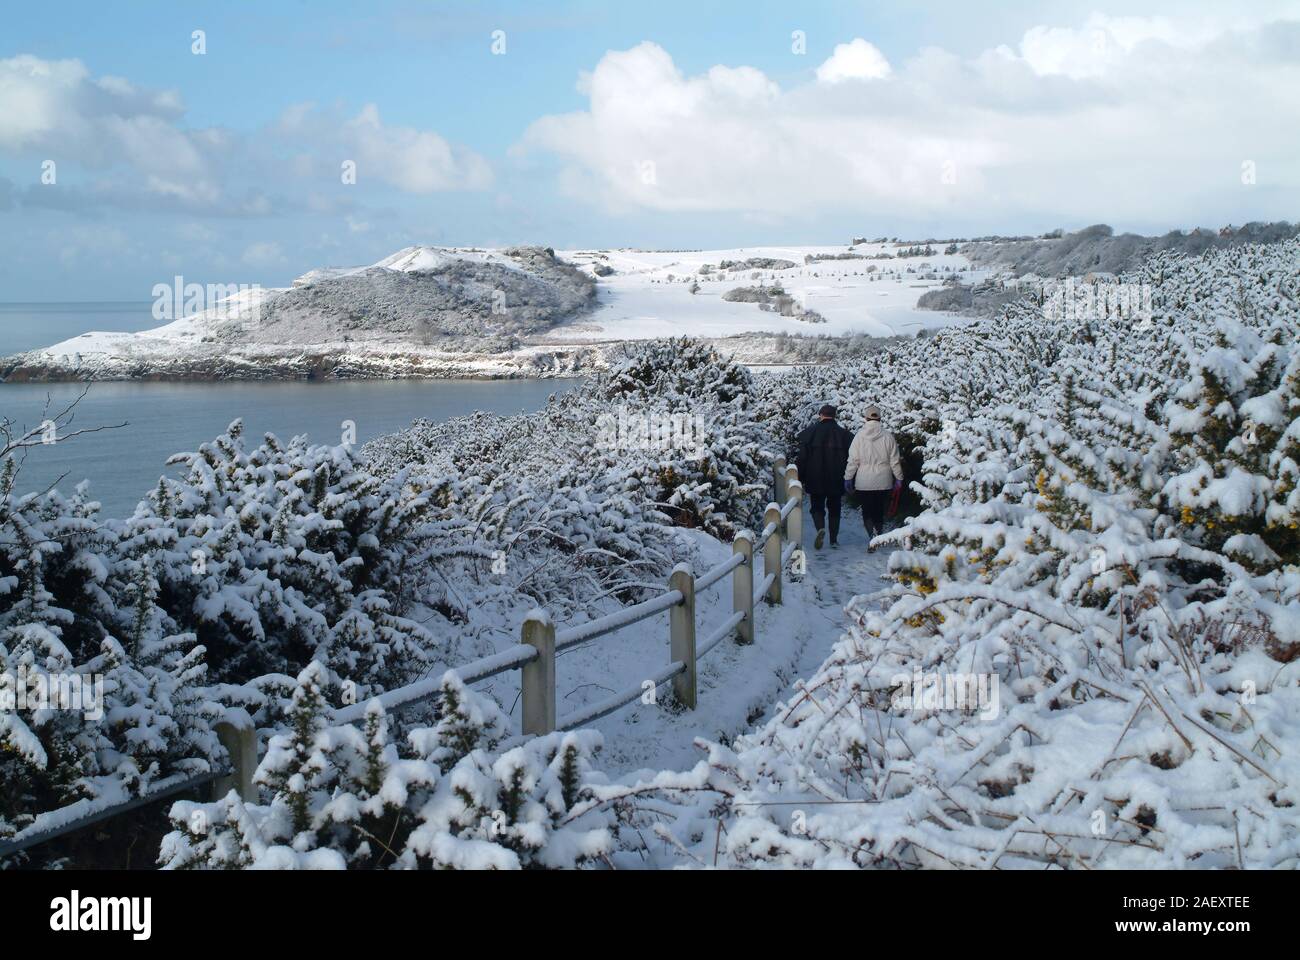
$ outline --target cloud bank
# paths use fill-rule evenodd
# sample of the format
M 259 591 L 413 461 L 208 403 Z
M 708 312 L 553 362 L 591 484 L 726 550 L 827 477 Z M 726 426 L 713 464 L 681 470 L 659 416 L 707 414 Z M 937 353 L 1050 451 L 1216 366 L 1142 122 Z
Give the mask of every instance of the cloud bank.
M 320 206 L 311 191 L 340 183 L 342 163 L 354 163 L 356 184 L 378 184 L 411 194 L 486 189 L 492 182 L 492 169 L 482 156 L 431 131 L 383 123 L 377 106 L 369 103 L 353 116 L 307 104 L 290 106 L 272 128 L 243 134 L 221 128 L 192 128 L 184 126 L 184 103 L 176 91 L 143 89 L 120 77 L 94 76 L 80 60 L 48 60 L 24 54 L 0 61 L 0 152 L 54 164 L 59 192 L 32 185 L 22 194 L 25 205 L 72 210 L 101 207 L 223 216 L 263 216 Z
M 663 48 L 651 42 L 606 54 L 580 84 L 589 104 L 583 111 L 541 118 L 530 126 L 515 149 L 518 155 L 555 157 L 568 192 L 607 211 L 687 211 L 805 219 L 853 209 L 871 215 L 1003 223 L 1012 218 L 1051 218 L 1084 223 L 1106 216 L 1184 224 L 1208 210 L 1235 211 L 1262 197 L 1295 201 L 1300 187 L 1300 100 L 1300 23 L 1234 15 L 1230 20 L 1204 16 L 1175 23 L 1163 18 L 1091 16 L 1078 28 L 1030 28 L 1016 47 L 1000 46 L 968 59 L 931 47 L 894 66 L 863 37 L 837 46 L 811 82 L 784 89 L 758 69 L 721 66 L 687 77 Z

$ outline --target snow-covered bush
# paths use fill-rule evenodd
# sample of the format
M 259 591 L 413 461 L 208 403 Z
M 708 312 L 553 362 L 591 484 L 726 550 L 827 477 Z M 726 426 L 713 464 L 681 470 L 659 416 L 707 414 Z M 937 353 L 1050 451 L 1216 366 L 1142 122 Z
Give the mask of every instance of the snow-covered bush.
M 590 786 L 605 783 L 589 767 L 601 740 L 594 732 L 554 734 L 513 744 L 504 741 L 510 724 L 492 702 L 469 691 L 451 674 L 444 679 L 431 727 L 414 729 L 403 745 L 389 740 L 386 716 L 376 702 L 368 710 L 362 728 L 330 725 L 324 710 L 325 671 L 314 664 L 301 673 L 294 695 L 290 730 L 273 738 L 255 779 L 267 789 L 268 804 L 244 804 L 233 792 L 215 804 L 177 803 L 170 813 L 176 829 L 164 839 L 159 861 L 167 868 L 389 869 L 499 869 L 574 867 L 613 850 L 612 815 L 586 800 Z
M 13 462 L 7 460 L 0 499 L 0 839 L 29 826 L 38 814 L 81 800 L 111 802 L 140 794 L 156 781 L 175 774 L 206 772 L 220 751 L 209 726 L 221 709 L 209 698 L 203 650 L 192 633 L 165 629 L 147 578 L 133 577 L 115 550 L 114 535 L 95 518 L 98 505 L 87 498 L 84 484 L 70 500 L 55 492 L 12 496 Z M 47 849 L 35 851 L 39 862 L 60 854 Z
M 383 477 L 409 467 L 430 478 L 438 522 L 464 528 L 459 550 L 435 554 L 437 567 L 426 566 L 419 588 L 421 602 L 442 620 L 440 631 L 469 639 L 459 646 L 466 659 L 492 649 L 473 640 L 519 623 L 528 609 L 542 605 L 564 620 L 604 596 L 626 601 L 641 599 L 646 587 L 665 577 L 679 558 L 660 511 L 595 449 L 595 422 L 576 396 L 565 394 L 537 414 L 505 417 L 482 413 L 438 424 L 419 421 L 409 430 L 374 441 L 365 448 L 375 471 Z
M 195 632 L 206 649 L 216 679 L 236 684 L 269 674 L 295 674 L 312 659 L 327 663 L 341 679 L 352 680 L 361 696 L 410 680 L 435 656 L 436 641 L 422 626 L 400 615 L 411 600 L 409 570 L 419 557 L 451 538 L 451 532 L 425 523 L 432 509 L 425 486 L 401 472 L 382 481 L 373 476 L 348 446 L 311 446 L 302 436 L 285 445 L 269 434 L 253 451 L 245 451 L 239 420 L 224 434 L 193 453 L 172 458 L 188 467 L 184 478 L 164 478 L 130 519 L 115 527 L 126 566 L 148 580 L 167 624 Z
M 1152 287 L 1151 318 L 1050 320 L 1035 300 L 1020 301 L 996 317 L 869 361 L 861 375 L 840 369 L 784 379 L 807 390 L 776 414 L 798 420 L 811 402 L 881 403 L 901 429 L 924 428 L 925 476 L 913 484 L 926 508 L 889 535 L 891 587 L 850 605 L 848 630 L 826 663 L 764 728 L 726 748 L 713 744 L 696 770 L 601 789 L 601 797 L 659 821 L 660 848 L 683 862 L 746 866 L 1011 867 L 1295 867 L 1300 861 L 1300 752 L 1293 732 L 1300 702 L 1300 591 L 1296 482 L 1300 432 L 1298 242 L 1190 256 L 1158 255 L 1123 281 Z
M 683 338 L 628 345 L 622 356 L 612 359 L 608 371 L 593 383 L 589 390 L 608 417 L 613 406 L 630 408 L 626 414 L 664 421 L 683 417 L 693 428 L 689 443 L 622 444 L 617 454 L 626 470 L 679 525 L 702 527 L 722 539 L 729 539 L 738 528 L 757 525 L 766 502 L 772 455 L 762 445 L 764 435 L 753 414 L 753 377 L 745 367 L 720 355 L 715 349 L 698 341 Z
M 347 447 L 311 447 L 301 438 L 283 446 L 272 436 L 252 452 L 244 452 L 238 421 L 227 434 L 178 459 L 189 467 L 185 478 L 165 478 L 127 521 L 102 520 L 83 483 L 70 500 L 55 492 L 15 497 L 15 461 L 7 459 L 0 482 L 0 771 L 0 836 L 12 834 L 41 815 L 78 800 L 113 802 L 143 793 L 153 782 L 173 774 L 207 772 L 213 760 L 225 761 L 210 725 L 229 706 L 247 707 L 261 726 L 278 724 L 296 673 L 309 663 L 321 663 L 349 697 L 363 697 L 413 679 L 444 656 L 434 636 L 402 613 L 410 606 L 409 567 L 464 540 L 451 523 L 426 523 L 431 507 L 422 485 L 401 473 L 380 481 L 368 472 Z
M 608 400 L 634 398 L 644 401 L 663 399 L 670 403 L 699 404 L 714 400 L 724 405 L 739 403 L 742 410 L 748 408 L 752 374 L 744 366 L 724 358 L 708 345 L 688 338 L 680 338 L 627 344 L 621 356 L 612 359 L 601 383 L 594 388 L 596 394 Z
M 371 442 L 362 450 L 376 474 L 387 477 L 403 470 L 425 477 L 440 521 L 464 525 L 467 548 L 420 583 L 422 602 L 443 617 L 447 631 L 486 639 L 533 607 L 546 607 L 561 622 L 605 612 L 608 601 L 635 602 L 660 589 L 674 565 L 685 558 L 668 525 L 698 526 L 722 538 L 756 521 L 767 498 L 768 459 L 760 443 L 762 432 L 749 413 L 751 375 L 706 347 L 688 340 L 635 345 L 607 374 L 552 400 L 538 413 L 509 417 L 481 413 L 439 424 L 418 421 L 411 429 Z M 667 437 L 626 427 L 659 422 L 685 424 L 690 430 Z M 471 656 L 493 648 L 470 642 L 464 651 Z

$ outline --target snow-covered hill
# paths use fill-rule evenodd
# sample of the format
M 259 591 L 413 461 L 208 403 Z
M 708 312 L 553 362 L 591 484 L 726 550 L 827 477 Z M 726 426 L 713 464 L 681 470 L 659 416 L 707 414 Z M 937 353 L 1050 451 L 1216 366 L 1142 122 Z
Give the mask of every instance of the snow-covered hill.
M 0 376 L 7 380 L 200 379 L 319 378 L 502 375 L 565 371 L 544 357 L 539 367 L 531 351 L 521 348 L 518 335 L 542 330 L 591 308 L 595 300 L 595 284 L 588 274 L 556 258 L 550 249 L 526 247 L 490 251 L 455 248 L 408 247 L 370 266 L 312 270 L 285 288 L 249 288 L 229 295 L 195 287 L 196 305 L 188 288 L 155 302 L 156 314 L 181 316 L 161 327 L 138 333 L 89 332 L 43 349 L 19 355 L 0 365 Z
M 918 251 L 893 242 L 850 246 L 765 247 L 701 251 L 574 250 L 407 247 L 369 266 L 320 268 L 302 275 L 285 288 L 244 290 L 152 330 L 137 333 L 91 332 L 0 362 L 0 380 L 249 379 L 310 379 L 564 375 L 601 366 L 608 347 L 626 341 L 687 334 L 699 337 L 735 338 L 730 348 L 767 361 L 771 335 L 905 335 L 954 322 L 952 317 L 915 309 L 918 296 L 953 277 L 976 278 L 965 257 L 936 248 Z M 723 299 L 734 290 L 750 302 Z

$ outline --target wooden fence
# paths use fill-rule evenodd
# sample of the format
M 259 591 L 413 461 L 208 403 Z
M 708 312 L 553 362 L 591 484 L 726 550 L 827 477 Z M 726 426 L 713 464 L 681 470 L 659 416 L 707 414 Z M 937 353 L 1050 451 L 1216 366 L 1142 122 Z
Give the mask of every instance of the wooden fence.
M 667 665 L 644 682 L 660 686 L 671 681 L 673 698 L 685 709 L 697 708 L 697 663 L 730 635 L 743 645 L 756 642 L 754 607 L 760 600 L 774 605 L 782 603 L 783 572 L 802 548 L 802 489 L 796 467 L 778 457 L 773 470 L 774 499 L 766 507 L 762 532 L 757 536 L 745 529 L 734 536 L 731 557 L 697 577 L 684 563 L 673 570 L 663 594 L 589 622 L 559 631 L 545 610 L 533 610 L 522 623 L 520 644 L 452 669 L 466 685 L 516 669 L 521 671 L 522 734 L 537 735 L 583 727 L 639 699 L 648 689 L 642 682 L 556 721 L 556 656 L 564 650 L 609 636 L 623 628 L 667 612 L 669 616 Z M 8 840 L 0 840 L 0 858 L 165 798 L 211 785 L 214 800 L 234 789 L 246 802 L 257 799 L 252 777 L 258 762 L 257 732 L 242 711 L 235 711 L 215 727 L 231 761 L 227 769 L 191 777 L 174 777 L 160 783 L 146 794 L 115 805 L 93 806 L 80 816 L 77 804 L 38 816 L 36 821 Z M 386 692 L 370 700 L 332 711 L 334 724 L 360 722 L 371 702 L 377 701 L 389 712 L 400 711 L 439 696 L 442 676 L 427 678 Z M 731 576 L 732 613 L 697 642 L 696 599 Z M 753 560 L 761 553 L 764 575 L 758 581 Z

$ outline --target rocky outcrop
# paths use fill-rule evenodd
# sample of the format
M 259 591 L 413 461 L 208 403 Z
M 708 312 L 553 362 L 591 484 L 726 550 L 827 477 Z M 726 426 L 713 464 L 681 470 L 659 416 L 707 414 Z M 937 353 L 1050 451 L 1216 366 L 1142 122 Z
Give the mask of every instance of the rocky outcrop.
M 431 344 L 448 337 L 537 333 L 584 311 L 595 301 L 595 285 L 590 275 L 557 259 L 552 251 L 541 248 L 517 248 L 493 260 L 451 257 L 409 270 L 380 265 L 294 287 L 266 302 L 257 325 L 235 324 L 218 334 L 223 341 L 267 344 L 336 342 L 344 340 L 367 342 Z

